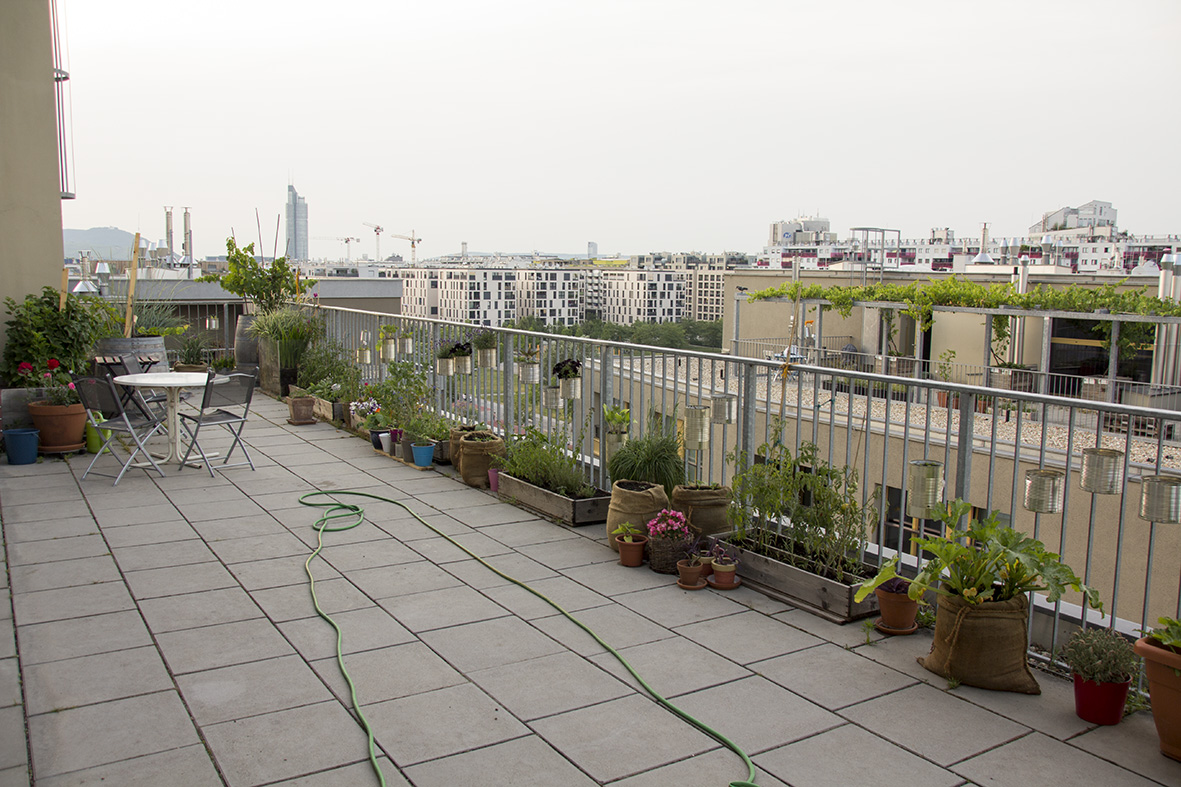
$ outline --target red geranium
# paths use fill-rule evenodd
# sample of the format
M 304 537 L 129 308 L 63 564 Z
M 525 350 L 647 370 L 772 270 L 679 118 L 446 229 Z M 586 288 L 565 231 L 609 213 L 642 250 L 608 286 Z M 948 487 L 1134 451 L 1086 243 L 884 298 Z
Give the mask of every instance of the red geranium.
M 48 369 L 52 371 L 57 369 L 61 366 L 58 360 L 52 358 L 47 361 L 47 365 Z
M 18 374 L 26 377 L 30 375 L 33 371 L 33 367 L 31 363 L 27 362 L 21 362 L 18 367 Z

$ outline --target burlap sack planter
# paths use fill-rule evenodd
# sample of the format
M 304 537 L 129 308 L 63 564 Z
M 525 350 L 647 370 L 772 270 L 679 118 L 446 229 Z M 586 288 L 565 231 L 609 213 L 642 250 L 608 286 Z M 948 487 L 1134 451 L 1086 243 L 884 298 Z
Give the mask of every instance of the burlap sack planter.
M 727 510 L 732 498 L 732 490 L 728 487 L 706 487 L 694 488 L 683 485 L 679 485 L 673 488 L 672 507 L 686 515 L 691 529 L 696 536 L 710 536 L 728 532 L 730 528 L 727 518 Z
M 933 644 L 930 655 L 916 659 L 924 668 L 940 676 L 957 680 L 963 684 L 987 689 L 1040 695 L 1040 687 L 1027 665 L 1027 640 L 1028 609 L 1027 598 L 1022 595 L 1007 601 L 988 602 L 972 605 L 957 596 L 950 597 L 939 595 Z
M 662 486 L 645 482 L 622 480 L 613 484 L 606 525 L 608 541 L 614 551 L 618 551 L 618 547 L 611 536 L 612 531 L 625 522 L 629 522 L 637 526 L 643 534 L 647 535 L 646 524 L 662 510 L 669 507 L 668 497 Z
M 476 488 L 489 488 L 488 470 L 491 465 L 491 457 L 495 455 L 504 455 L 505 451 L 504 441 L 491 432 L 471 432 L 463 435 L 460 440 L 460 447 L 461 462 L 459 471 L 465 483 Z
M 457 472 L 461 472 L 461 457 L 462 451 L 461 438 L 464 434 L 468 434 L 477 431 L 477 426 L 459 426 L 451 428 L 449 435 L 449 456 L 453 466 Z

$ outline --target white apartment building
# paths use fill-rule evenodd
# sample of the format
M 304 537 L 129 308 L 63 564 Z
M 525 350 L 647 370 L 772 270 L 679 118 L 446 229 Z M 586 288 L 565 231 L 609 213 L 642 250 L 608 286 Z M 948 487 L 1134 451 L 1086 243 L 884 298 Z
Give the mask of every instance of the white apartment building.
M 449 268 L 430 272 L 438 274 L 438 316 L 444 319 L 484 326 L 498 326 L 518 316 L 517 303 L 518 271 L 495 269 Z
M 1117 211 L 1110 202 L 1094 200 L 1075 208 L 1065 207 L 1044 214 L 1041 221 L 1029 228 L 1029 234 L 1034 235 L 1049 232 L 1087 227 L 1093 228 L 1108 227 L 1115 227 L 1117 223 Z
M 603 290 L 601 308 L 602 321 L 626 325 L 638 322 L 676 322 L 685 318 L 685 272 L 679 271 L 622 269 L 601 271 Z
M 517 311 L 519 318 L 536 317 L 549 326 L 557 325 L 569 326 L 584 322 L 586 313 L 585 286 L 586 272 L 581 270 L 529 269 L 517 270 Z
M 725 287 L 724 282 L 725 268 L 696 267 L 685 272 L 685 296 L 684 319 L 700 321 L 721 320 L 723 316 Z

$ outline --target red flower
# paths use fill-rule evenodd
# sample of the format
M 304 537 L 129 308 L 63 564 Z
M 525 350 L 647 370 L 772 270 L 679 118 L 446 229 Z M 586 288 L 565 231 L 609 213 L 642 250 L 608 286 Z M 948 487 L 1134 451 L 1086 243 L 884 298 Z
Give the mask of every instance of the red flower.
M 59 361 L 55 359 L 49 359 L 47 362 L 48 369 L 52 371 L 57 369 L 60 365 Z
M 31 363 L 27 362 L 21 362 L 18 367 L 18 374 L 24 376 L 28 376 L 32 372 L 33 368 Z

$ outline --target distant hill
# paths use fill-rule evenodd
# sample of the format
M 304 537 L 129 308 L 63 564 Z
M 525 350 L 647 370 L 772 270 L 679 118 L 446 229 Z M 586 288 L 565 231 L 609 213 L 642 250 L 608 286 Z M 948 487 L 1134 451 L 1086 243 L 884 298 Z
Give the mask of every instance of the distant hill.
M 134 234 L 114 227 L 98 227 L 89 229 L 63 229 L 64 258 L 77 258 L 80 251 L 93 251 L 96 260 L 129 260 L 134 240 Z

